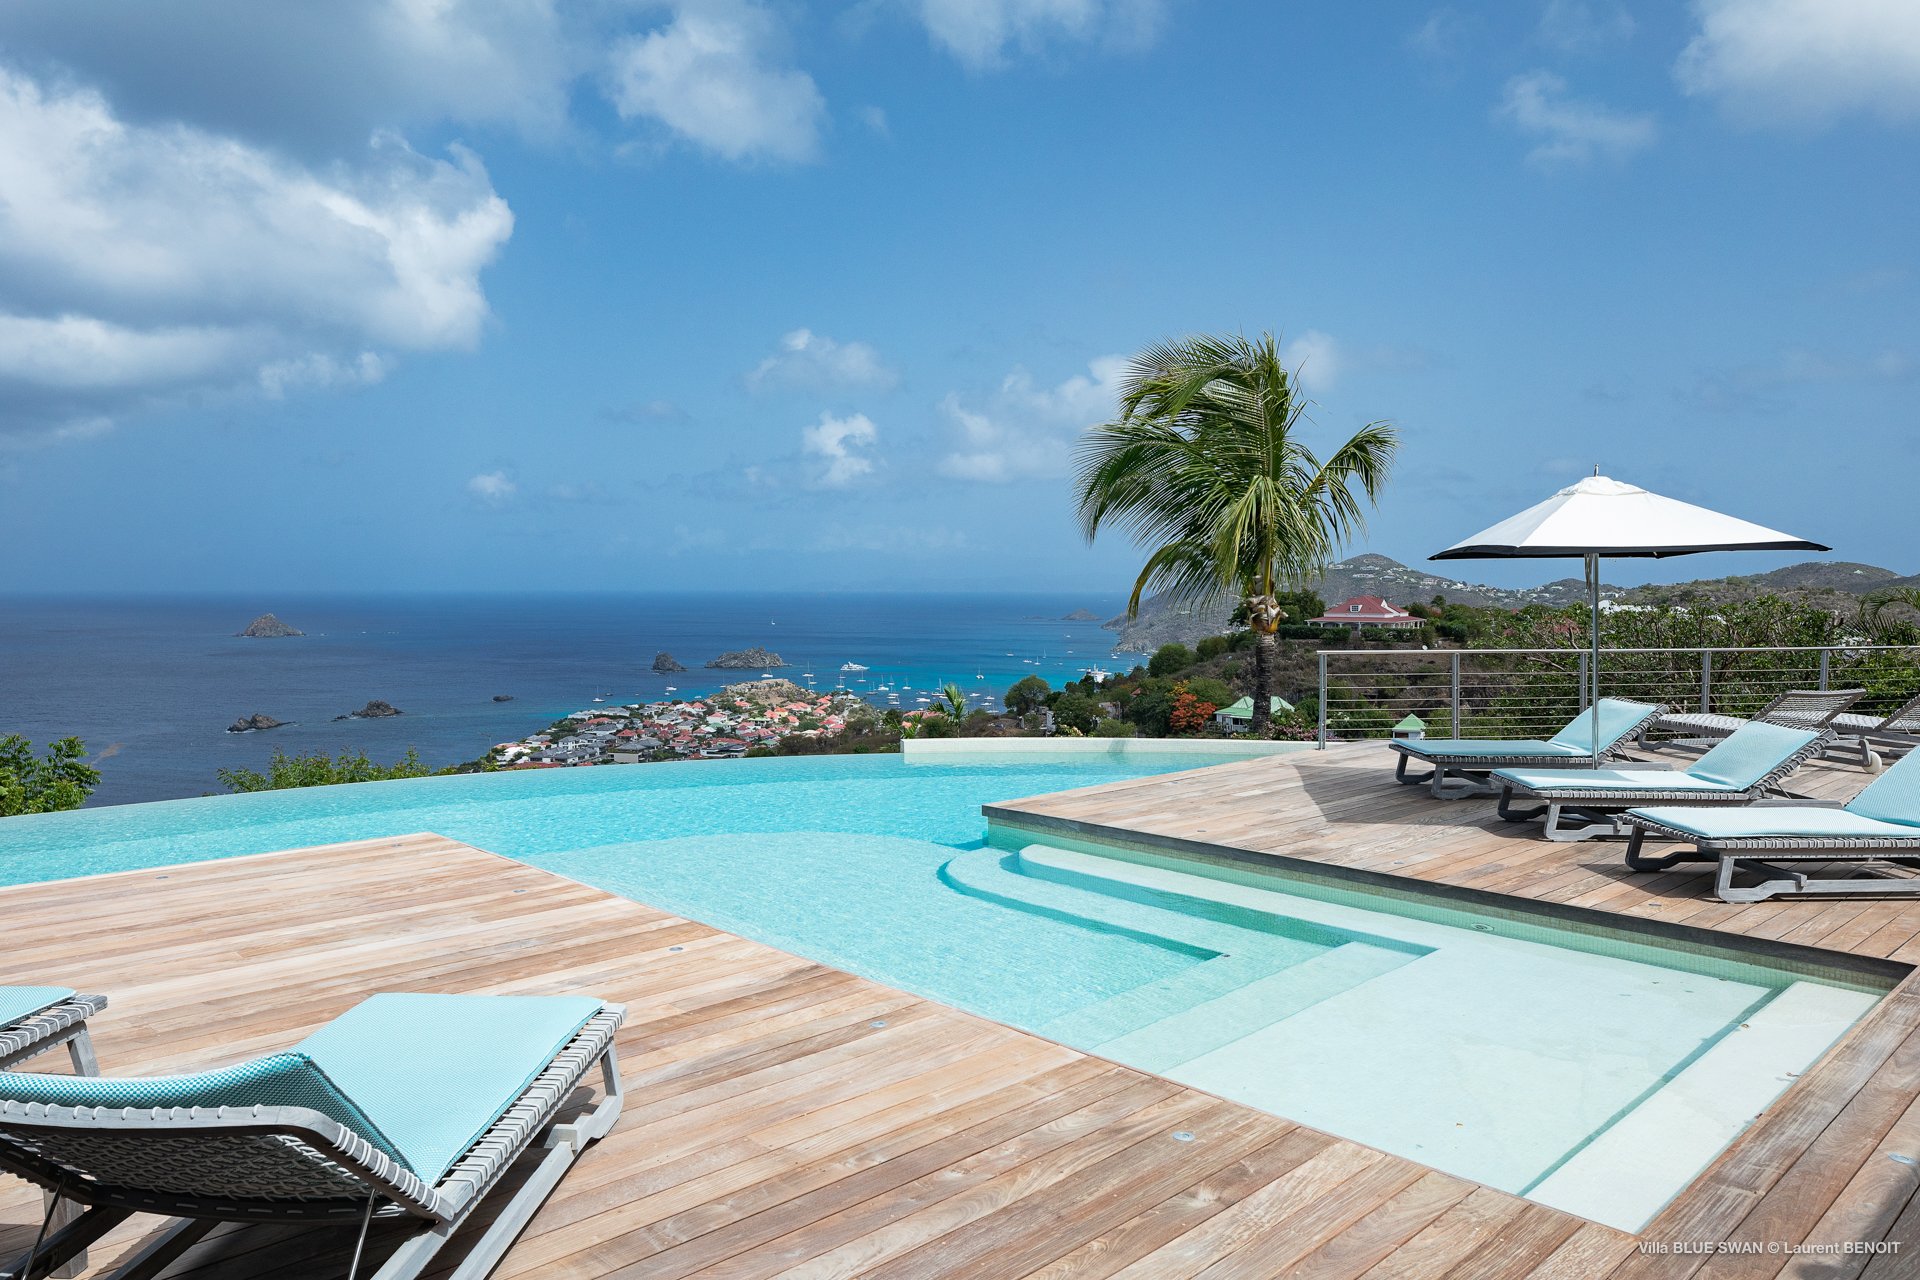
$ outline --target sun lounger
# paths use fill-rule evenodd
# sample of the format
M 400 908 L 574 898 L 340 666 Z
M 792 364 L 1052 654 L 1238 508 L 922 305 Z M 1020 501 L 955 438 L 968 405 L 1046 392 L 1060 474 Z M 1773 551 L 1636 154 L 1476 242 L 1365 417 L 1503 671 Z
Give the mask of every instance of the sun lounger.
M 1832 690 L 1790 690 L 1777 695 L 1750 718 L 1707 712 L 1667 712 L 1640 732 L 1640 745 L 1645 747 L 1648 733 L 1661 732 L 1696 741 L 1724 739 L 1748 723 L 1764 723 L 1815 731 L 1827 728 L 1832 720 L 1865 694 L 1864 688 L 1849 688 Z
M 1591 711 L 1583 711 L 1549 740 L 1466 739 L 1393 740 L 1389 745 L 1399 754 L 1395 780 L 1411 785 L 1428 784 L 1437 798 L 1451 799 L 1496 793 L 1487 780 L 1492 771 L 1504 767 L 1563 769 L 1593 768 L 1594 761 Z M 1605 697 L 1600 700 L 1600 760 L 1610 759 L 1665 710 L 1661 706 Z M 1417 760 L 1432 766 L 1429 773 L 1409 776 L 1408 761 Z
M 1920 743 L 1920 695 L 1916 697 L 1886 716 L 1848 711 L 1834 715 L 1827 725 L 1835 732 L 1837 743 L 1859 751 L 1862 766 L 1877 771 L 1883 760 L 1904 756 Z
M 0 1165 L 85 1205 L 87 1211 L 12 1265 L 13 1280 L 38 1280 L 136 1211 L 180 1219 L 114 1274 L 118 1277 L 154 1276 L 220 1222 L 337 1223 L 364 1231 L 374 1219 L 406 1218 L 416 1226 L 371 1280 L 417 1277 L 526 1149 L 537 1141 L 544 1151 L 450 1275 L 475 1280 L 489 1273 L 583 1148 L 612 1128 L 622 1102 L 613 1039 L 625 1010 L 590 998 L 383 994 L 365 1001 L 287 1052 L 193 1075 L 118 1079 L 0 1073 Z M 595 1104 L 559 1124 L 555 1117 L 593 1066 L 602 1068 L 602 1092 Z
M 1622 819 L 1632 830 L 1626 861 L 1638 871 L 1663 871 L 1689 860 L 1718 860 L 1715 894 L 1726 902 L 1754 902 L 1777 896 L 1920 894 L 1920 879 L 1870 875 L 1820 879 L 1776 866 L 1772 862 L 1879 862 L 1920 866 L 1920 752 L 1902 758 L 1844 806 L 1805 800 L 1760 804 L 1744 810 L 1720 811 L 1658 807 L 1630 810 Z M 1661 857 L 1645 857 L 1641 851 L 1647 838 L 1684 842 L 1693 848 Z M 1758 884 L 1735 886 L 1732 879 L 1737 872 L 1754 872 L 1766 877 Z
M 0 987 L 0 1071 L 6 1071 L 39 1055 L 65 1045 L 75 1071 L 83 1075 L 97 1075 L 97 1067 L 86 1023 L 88 1018 L 107 1007 L 106 996 L 80 994 L 62 987 Z
M 1550 840 L 1569 841 L 1627 833 L 1618 816 L 1630 809 L 1649 804 L 1722 805 L 1748 804 L 1775 790 L 1784 778 L 1825 749 L 1831 734 L 1752 722 L 1724 740 L 1684 769 L 1607 769 L 1586 771 L 1501 769 L 1491 779 L 1501 790 L 1499 816 L 1512 822 L 1545 818 L 1545 834 Z M 1538 803 L 1529 808 L 1516 807 L 1516 797 L 1527 797 Z

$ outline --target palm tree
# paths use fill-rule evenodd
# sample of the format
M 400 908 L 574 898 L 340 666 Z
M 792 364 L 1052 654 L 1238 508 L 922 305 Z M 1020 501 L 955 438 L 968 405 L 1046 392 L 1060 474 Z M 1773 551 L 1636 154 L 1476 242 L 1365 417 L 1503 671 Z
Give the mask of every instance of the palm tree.
M 1127 611 L 1134 616 L 1148 591 L 1187 603 L 1210 603 L 1237 593 L 1256 641 L 1252 731 L 1268 730 L 1282 591 L 1308 586 L 1364 521 L 1364 505 L 1377 502 L 1398 446 L 1397 432 L 1388 422 L 1371 422 L 1321 461 L 1298 431 L 1308 407 L 1270 332 L 1253 341 L 1241 336 L 1196 336 L 1149 348 L 1134 358 L 1123 378 L 1119 417 L 1088 432 L 1079 445 L 1076 468 L 1078 516 L 1089 542 L 1104 528 L 1115 525 L 1152 550 L 1133 587 Z
M 1860 607 L 1860 621 L 1875 638 L 1886 639 L 1892 632 L 1901 610 L 1920 611 L 1920 588 L 1895 587 L 1878 590 L 1864 597 Z

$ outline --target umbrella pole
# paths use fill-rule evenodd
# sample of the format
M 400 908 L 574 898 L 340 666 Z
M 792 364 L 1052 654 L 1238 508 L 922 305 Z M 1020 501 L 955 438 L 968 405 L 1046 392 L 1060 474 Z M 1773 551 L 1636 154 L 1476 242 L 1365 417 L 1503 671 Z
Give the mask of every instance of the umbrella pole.
M 1589 674 L 1590 730 L 1593 767 L 1598 768 L 1600 764 L 1600 719 L 1599 706 L 1600 674 L 1600 608 L 1599 557 L 1595 552 L 1585 555 L 1585 569 L 1590 601 L 1590 657 Z

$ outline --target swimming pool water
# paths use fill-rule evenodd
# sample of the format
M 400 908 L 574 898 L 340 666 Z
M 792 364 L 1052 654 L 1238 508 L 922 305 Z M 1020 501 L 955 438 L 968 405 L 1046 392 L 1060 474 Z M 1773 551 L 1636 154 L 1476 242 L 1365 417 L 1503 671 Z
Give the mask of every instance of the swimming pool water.
M 918 761 L 878 755 L 581 769 L 416 780 L 120 807 L 0 821 L 0 884 L 419 832 L 435 831 L 919 995 L 924 995 L 1448 1171 L 1627 1229 L 1640 1227 L 1876 1001 L 1885 988 L 1863 979 L 1465 910 L 1453 905 L 1307 883 L 1266 870 L 1197 862 L 984 826 L 980 804 L 1195 766 L 1190 756 Z

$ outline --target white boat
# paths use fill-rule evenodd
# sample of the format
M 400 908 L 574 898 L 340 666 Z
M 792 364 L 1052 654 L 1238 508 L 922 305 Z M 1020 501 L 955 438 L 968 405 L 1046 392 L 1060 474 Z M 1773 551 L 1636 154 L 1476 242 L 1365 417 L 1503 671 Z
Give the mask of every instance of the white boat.
M 847 662 L 842 665 L 840 671 L 844 673 L 855 672 L 864 672 L 870 669 L 868 666 L 854 662 Z
M 1086 668 L 1083 675 L 1093 680 L 1097 684 L 1103 684 L 1112 678 L 1113 673 L 1097 666 Z

